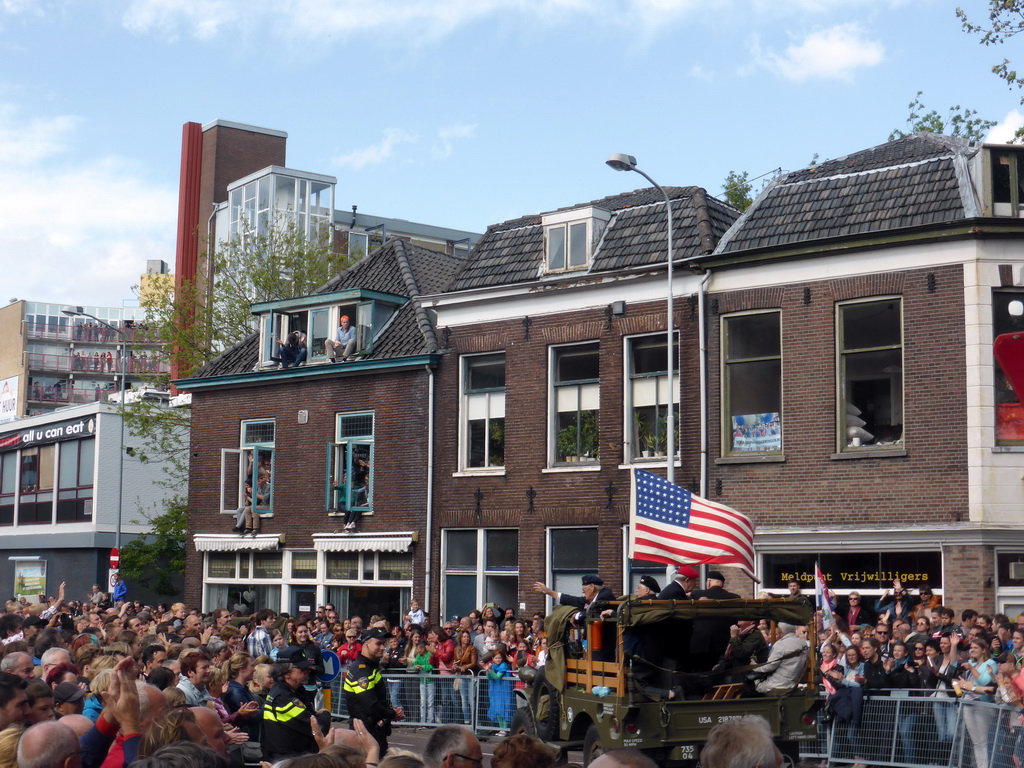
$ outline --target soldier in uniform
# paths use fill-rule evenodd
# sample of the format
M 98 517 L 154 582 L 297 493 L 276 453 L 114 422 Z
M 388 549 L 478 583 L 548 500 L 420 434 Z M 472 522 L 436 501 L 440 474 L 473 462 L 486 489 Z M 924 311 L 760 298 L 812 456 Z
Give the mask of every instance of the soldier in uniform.
M 391 732 L 391 721 L 404 719 L 403 707 L 392 707 L 388 696 L 387 687 L 379 669 L 379 664 L 385 650 L 385 642 L 393 636 L 383 628 L 372 628 L 364 635 L 361 655 L 349 664 L 344 681 L 344 687 L 347 708 L 352 721 L 361 720 L 379 745 L 381 757 L 385 755 L 388 747 L 387 737 Z

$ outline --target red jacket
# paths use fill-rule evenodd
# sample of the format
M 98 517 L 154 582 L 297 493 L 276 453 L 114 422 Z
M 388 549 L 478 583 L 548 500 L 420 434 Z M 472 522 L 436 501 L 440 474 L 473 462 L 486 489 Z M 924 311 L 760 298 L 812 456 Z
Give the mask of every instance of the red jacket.
M 346 643 L 338 647 L 337 652 L 342 665 L 346 665 L 352 661 L 356 660 L 361 654 L 362 644 L 358 642 Z

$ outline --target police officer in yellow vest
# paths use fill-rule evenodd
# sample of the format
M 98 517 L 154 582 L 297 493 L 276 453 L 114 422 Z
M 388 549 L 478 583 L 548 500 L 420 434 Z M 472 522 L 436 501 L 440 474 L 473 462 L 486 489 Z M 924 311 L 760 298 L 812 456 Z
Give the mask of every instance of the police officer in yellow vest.
M 313 667 L 315 662 L 307 657 L 301 648 L 289 646 L 280 651 L 272 672 L 275 683 L 268 696 L 263 713 L 263 744 L 264 756 L 268 761 L 275 762 L 288 757 L 318 752 L 318 748 L 311 728 L 311 718 L 316 715 L 302 696 L 302 686 L 307 682 L 309 669 Z
M 404 719 L 404 710 L 400 707 L 392 707 L 388 696 L 386 684 L 379 670 L 379 664 L 385 649 L 385 643 L 392 635 L 384 629 L 372 628 L 363 636 L 361 656 L 350 663 L 344 679 L 344 688 L 347 707 L 351 720 L 362 720 L 368 731 L 376 740 L 380 748 L 380 755 L 384 756 L 388 748 L 387 737 L 391 732 L 391 721 Z

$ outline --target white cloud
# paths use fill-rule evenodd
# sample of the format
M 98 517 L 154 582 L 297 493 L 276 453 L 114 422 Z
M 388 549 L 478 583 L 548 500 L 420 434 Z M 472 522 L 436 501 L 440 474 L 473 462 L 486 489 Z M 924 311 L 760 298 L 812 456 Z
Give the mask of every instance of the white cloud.
M 238 13 L 246 8 L 240 3 L 233 3 L 228 0 L 132 0 L 122 19 L 125 28 L 134 33 L 145 33 L 154 32 L 173 39 L 177 37 L 181 27 L 191 36 L 201 40 L 209 40 L 217 36 L 222 28 L 236 29 L 250 15 Z M 253 1 L 254 10 L 262 13 L 259 6 L 264 4 Z
M 335 163 L 348 167 L 354 170 L 359 170 L 369 165 L 376 165 L 394 156 L 395 148 L 401 144 L 418 142 L 418 136 L 414 133 L 398 129 L 391 128 L 386 130 L 383 138 L 379 143 L 353 151 L 347 154 L 335 158 Z
M 67 136 L 80 123 L 77 118 L 67 115 L 49 119 L 30 119 L 27 124 L 18 122 L 15 108 L 9 105 L 0 104 L 0 165 L 7 168 L 32 165 L 60 151 Z
M 12 15 L 16 15 L 25 12 L 30 11 L 41 16 L 44 12 L 44 3 L 40 0 L 0 0 L 0 10 Z
M 4 299 L 14 296 L 31 300 L 119 305 L 123 299 L 132 299 L 131 287 L 137 283 L 148 259 L 158 258 L 173 263 L 177 196 L 176 189 L 156 187 L 138 177 L 137 173 L 118 157 L 100 157 L 78 162 L 71 152 L 79 119 L 73 116 L 27 119 L 11 106 L 0 104 L 0 160 L 4 168 L 4 183 L 0 188 L 0 271 L 6 276 Z
M 698 64 L 691 66 L 687 74 L 693 79 L 709 82 L 714 79 L 714 73 L 703 66 Z
M 761 50 L 759 42 L 755 40 L 753 47 L 755 63 L 784 79 L 801 82 L 811 79 L 831 80 L 829 79 L 849 80 L 855 70 L 880 64 L 885 59 L 885 48 L 880 42 L 870 39 L 858 24 L 847 23 L 811 33 L 799 43 L 788 46 L 783 54 Z
M 434 147 L 433 154 L 435 158 L 443 159 L 451 156 L 454 150 L 454 144 L 455 140 L 460 139 L 473 138 L 477 125 L 475 124 L 457 124 L 444 127 L 438 130 L 438 135 L 439 143 Z
M 1024 125 L 1024 114 L 1017 110 L 1011 110 L 998 124 L 991 129 L 985 140 L 986 142 L 997 143 L 1010 143 L 1015 137 L 1016 131 Z
M 703 7 L 699 0 L 621 0 L 610 9 L 603 3 L 594 3 L 587 0 L 293 0 L 285 3 L 268 0 L 130 0 L 123 16 L 124 27 L 137 34 L 156 34 L 175 39 L 182 32 L 199 39 L 211 39 L 222 34 L 237 34 L 240 29 L 269 29 L 281 34 L 308 40 L 311 35 L 321 40 L 325 34 L 346 35 L 386 29 L 388 33 L 413 33 L 416 41 L 437 39 L 477 21 L 496 17 L 515 18 L 532 25 L 557 23 L 586 18 L 603 25 L 621 24 L 623 17 L 634 19 L 644 28 L 663 29 L 667 19 Z M 18 0 L 0 0 L 4 2 L 22 2 Z

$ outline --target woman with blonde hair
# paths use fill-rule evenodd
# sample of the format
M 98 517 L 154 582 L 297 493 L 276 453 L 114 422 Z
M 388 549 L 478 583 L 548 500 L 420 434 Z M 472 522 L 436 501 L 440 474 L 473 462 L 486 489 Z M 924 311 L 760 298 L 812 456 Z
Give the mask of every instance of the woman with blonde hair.
M 18 768 L 17 757 L 17 748 L 25 729 L 23 725 L 18 724 L 16 725 L 11 725 L 0 731 L 0 768 Z

